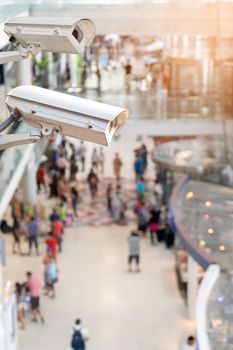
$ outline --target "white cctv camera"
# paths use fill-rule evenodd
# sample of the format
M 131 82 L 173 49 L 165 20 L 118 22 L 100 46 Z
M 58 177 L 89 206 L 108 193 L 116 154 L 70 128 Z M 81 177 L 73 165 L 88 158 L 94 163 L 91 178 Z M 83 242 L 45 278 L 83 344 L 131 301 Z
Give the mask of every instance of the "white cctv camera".
M 109 145 L 114 134 L 118 134 L 120 130 L 125 123 L 128 117 L 128 110 L 110 105 L 97 102 L 53 91 L 49 91 L 39 87 L 26 85 L 13 88 L 7 95 L 6 104 L 11 114 L 17 113 L 24 121 L 33 127 L 41 129 L 43 136 L 48 136 L 54 131 L 59 132 L 65 135 L 104 145 Z
M 11 42 L 16 41 L 16 45 L 18 44 L 23 48 L 30 52 L 35 53 L 42 51 L 73 53 L 78 53 L 82 52 L 86 46 L 90 45 L 94 38 L 95 34 L 95 24 L 89 19 L 84 18 L 82 19 L 63 17 L 54 18 L 52 17 L 47 18 L 41 17 L 16 17 L 6 22 L 5 25 L 4 30 L 10 38 Z

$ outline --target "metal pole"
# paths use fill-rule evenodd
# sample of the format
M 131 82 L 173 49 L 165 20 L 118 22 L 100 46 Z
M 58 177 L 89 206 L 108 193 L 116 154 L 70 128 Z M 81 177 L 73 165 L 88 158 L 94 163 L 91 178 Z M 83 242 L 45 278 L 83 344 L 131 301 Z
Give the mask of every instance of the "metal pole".
M 216 28 L 217 32 L 216 39 L 217 44 L 216 57 L 217 58 L 219 57 L 221 63 L 221 5 L 220 0 L 216 1 Z M 225 164 L 229 164 L 229 157 L 228 140 L 227 133 L 225 115 L 224 117 L 224 113 L 221 108 L 219 112 L 220 114 L 221 121 L 222 127 L 223 147 L 224 162 Z M 224 97 L 220 92 L 220 97 L 224 98 Z M 220 65 L 219 68 L 221 68 Z

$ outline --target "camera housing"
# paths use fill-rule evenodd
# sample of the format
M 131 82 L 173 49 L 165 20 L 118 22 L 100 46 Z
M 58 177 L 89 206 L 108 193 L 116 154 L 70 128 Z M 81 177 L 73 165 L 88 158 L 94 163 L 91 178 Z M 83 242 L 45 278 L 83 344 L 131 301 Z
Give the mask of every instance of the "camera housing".
M 90 19 L 84 18 L 79 19 L 67 17 L 48 17 L 50 18 L 42 17 L 16 17 L 6 22 L 4 26 L 4 30 L 9 37 L 11 42 L 15 40 L 17 44 L 21 45 L 21 47 L 35 53 L 35 51 L 46 51 L 72 53 L 83 52 L 85 47 L 91 44 L 95 36 L 96 29 L 94 24 Z
M 110 105 L 54 91 L 49 91 L 43 88 L 28 85 L 24 85 L 15 88 L 8 92 L 6 100 L 6 105 L 11 113 L 15 111 L 19 112 L 23 120 L 30 125 L 34 127 L 42 130 L 45 136 L 50 134 L 54 131 L 76 138 L 104 145 L 109 145 L 112 139 L 113 135 L 117 135 L 125 123 L 128 117 L 128 110 Z

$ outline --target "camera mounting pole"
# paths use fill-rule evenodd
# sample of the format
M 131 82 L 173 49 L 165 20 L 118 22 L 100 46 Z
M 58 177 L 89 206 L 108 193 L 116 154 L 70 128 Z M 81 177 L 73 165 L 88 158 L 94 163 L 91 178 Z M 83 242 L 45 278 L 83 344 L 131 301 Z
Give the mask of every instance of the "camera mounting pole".
M 9 148 L 14 146 L 32 143 L 39 141 L 43 135 L 42 131 L 38 130 L 34 130 L 36 131 L 31 131 L 30 133 L 20 134 L 8 134 L 0 135 L 0 150 L 3 149 Z M 14 111 L 16 112 L 11 113 L 9 117 L 1 124 L 0 125 L 0 132 L 4 131 L 5 129 L 15 122 L 20 120 L 21 116 L 21 115 L 18 111 Z
M 41 132 L 39 130 L 37 131 L 31 131 L 30 133 L 22 134 L 18 134 L 0 135 L 0 150 L 16 146 L 21 145 L 27 144 L 34 143 L 40 140 L 42 136 Z
M 9 51 L 5 52 L 0 52 L 0 64 L 2 64 L 14 61 L 19 61 L 28 58 L 29 54 L 29 52 L 25 51 Z

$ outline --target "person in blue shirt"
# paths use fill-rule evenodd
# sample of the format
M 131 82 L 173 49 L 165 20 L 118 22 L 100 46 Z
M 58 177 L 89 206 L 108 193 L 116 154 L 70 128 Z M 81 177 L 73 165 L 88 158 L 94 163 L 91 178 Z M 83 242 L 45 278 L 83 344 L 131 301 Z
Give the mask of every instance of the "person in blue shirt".
M 143 159 L 137 151 L 136 154 L 136 158 L 134 162 L 134 168 L 136 176 L 137 181 L 139 179 L 140 179 L 143 174 L 144 168 L 144 164 Z
M 34 245 L 36 250 L 36 254 L 39 255 L 38 246 L 38 225 L 36 219 L 32 216 L 30 219 L 30 220 L 27 225 L 28 233 L 29 252 L 29 255 L 31 255 L 31 250 L 33 245 Z

